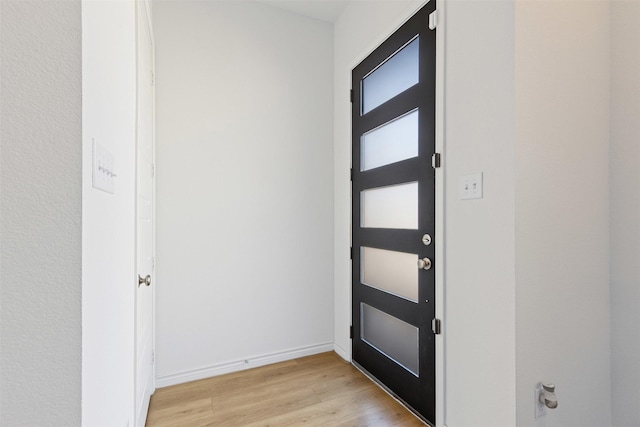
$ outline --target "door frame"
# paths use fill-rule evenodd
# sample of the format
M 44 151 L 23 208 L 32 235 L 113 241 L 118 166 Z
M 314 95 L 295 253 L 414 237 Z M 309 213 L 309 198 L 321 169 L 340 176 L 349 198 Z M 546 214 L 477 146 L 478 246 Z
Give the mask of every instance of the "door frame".
M 156 115 L 155 94 L 155 42 L 151 14 L 150 0 L 134 0 L 135 11 L 136 45 L 136 96 L 135 119 L 135 183 L 134 246 L 134 252 L 136 256 L 134 278 L 134 353 L 133 366 L 134 370 L 133 383 L 133 420 L 134 426 L 138 427 L 137 367 L 138 361 L 138 326 L 137 322 L 138 306 L 138 275 L 139 271 L 137 255 L 138 235 L 137 222 L 138 208 L 137 204 L 138 186 L 138 100 L 138 91 L 139 83 L 138 78 L 139 48 L 138 31 L 139 19 L 145 19 L 151 45 L 151 58 L 153 74 L 152 95 L 153 100 L 152 105 L 152 162 L 153 166 L 152 185 L 152 234 L 153 284 L 150 288 L 152 301 L 152 314 L 151 341 L 153 358 L 152 373 L 151 396 L 156 391 L 156 366 L 155 361 L 156 339 L 156 273 L 156 237 L 156 175 L 155 171 L 156 159 L 156 132 L 155 119 Z M 144 12 L 144 17 L 139 16 L 142 8 Z
M 422 0 L 408 11 L 401 20 L 393 23 L 375 39 L 371 43 L 363 52 L 349 62 L 349 81 L 351 81 L 351 71 L 357 66 L 422 8 L 430 1 L 436 1 L 437 22 L 436 45 L 436 72 L 435 151 L 441 154 L 441 167 L 435 169 L 435 234 L 440 237 L 435 239 L 435 290 L 436 294 L 435 309 L 435 316 L 442 321 L 441 334 L 435 335 L 436 355 L 436 427 L 442 427 L 446 426 L 444 398 L 446 391 L 446 367 L 445 358 L 446 354 L 445 271 L 444 253 L 445 249 L 445 176 L 444 169 L 446 165 L 445 138 L 445 50 L 446 0 Z M 351 292 L 349 292 L 349 323 L 353 317 Z M 354 285 L 351 282 L 353 264 L 350 262 L 349 278 L 350 288 Z M 350 128 L 352 130 L 351 113 L 351 108 L 348 109 Z M 349 210 L 349 224 L 351 224 L 352 211 L 350 203 Z M 350 345 L 349 352 L 349 360 L 353 363 Z M 352 230 L 348 238 L 352 241 Z M 350 148 L 352 142 L 350 136 L 349 140 Z

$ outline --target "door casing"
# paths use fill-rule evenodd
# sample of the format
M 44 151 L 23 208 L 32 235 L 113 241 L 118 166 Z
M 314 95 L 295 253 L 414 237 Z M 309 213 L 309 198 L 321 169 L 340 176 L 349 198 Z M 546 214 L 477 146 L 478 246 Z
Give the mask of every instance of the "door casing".
M 136 144 L 136 212 L 135 216 L 136 232 L 136 250 L 135 305 L 134 364 L 134 426 L 145 426 L 150 396 L 155 390 L 155 263 L 155 131 L 155 111 L 154 78 L 155 71 L 154 42 L 148 0 L 135 0 L 136 12 Z M 141 268 L 145 262 L 139 259 L 140 233 L 138 229 L 140 178 L 142 173 L 150 171 L 140 167 L 140 128 L 141 124 L 140 115 L 141 92 L 140 88 L 141 82 L 140 69 L 142 58 L 147 53 L 150 59 L 151 76 L 146 76 L 150 82 L 151 125 L 149 131 L 150 140 L 151 174 L 146 179 L 150 179 L 151 191 L 151 234 L 150 239 L 151 265 Z M 139 380 L 139 362 L 141 350 L 139 341 L 141 330 L 139 319 L 139 302 L 140 292 L 147 293 L 146 297 L 151 299 L 150 304 L 150 324 L 149 332 L 151 364 L 151 381 L 148 387 L 149 397 L 145 394 L 142 399 L 138 396 Z M 138 283 L 138 274 L 144 275 L 150 274 L 152 278 L 152 284 L 149 288 Z M 141 33 L 145 33 L 148 38 L 148 46 L 142 49 L 141 45 L 146 38 L 141 38 Z M 148 47 L 149 51 L 144 50 Z

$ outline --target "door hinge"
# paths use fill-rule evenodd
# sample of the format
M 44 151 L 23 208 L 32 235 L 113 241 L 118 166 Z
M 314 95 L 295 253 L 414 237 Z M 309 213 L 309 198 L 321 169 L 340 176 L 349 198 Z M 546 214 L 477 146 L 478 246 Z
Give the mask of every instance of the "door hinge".
M 438 25 L 437 12 L 438 11 L 433 11 L 433 12 L 429 14 L 429 29 L 432 30 L 436 29 L 437 25 Z
M 353 169 L 350 169 L 350 180 L 353 181 Z
M 151 72 L 151 85 L 154 86 L 155 84 L 155 74 L 152 70 Z
M 441 320 L 436 318 L 435 317 L 432 321 L 432 329 L 433 333 L 437 335 L 441 334 Z
M 151 357 L 151 363 L 152 365 L 155 364 L 155 350 L 152 350 Z
M 152 163 L 151 166 L 151 177 L 154 178 L 155 178 L 155 164 Z
M 353 260 L 353 247 L 350 247 L 350 259 Z
M 351 325 L 349 329 L 349 338 L 352 339 L 353 339 L 354 333 L 353 326 Z
M 353 103 L 354 101 L 354 94 L 353 89 L 350 89 L 350 102 Z
M 155 257 L 152 257 L 151 260 L 152 267 L 151 265 L 152 271 L 155 271 Z
M 435 168 L 440 168 L 441 166 L 441 154 L 439 153 L 434 153 L 432 156 L 432 166 L 435 170 Z

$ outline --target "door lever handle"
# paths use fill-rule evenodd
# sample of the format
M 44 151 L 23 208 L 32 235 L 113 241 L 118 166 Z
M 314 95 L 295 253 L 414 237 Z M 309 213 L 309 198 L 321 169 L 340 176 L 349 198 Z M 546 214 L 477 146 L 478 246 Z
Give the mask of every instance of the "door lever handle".
M 150 275 L 146 275 L 144 278 L 139 275 L 138 278 L 138 282 L 139 280 L 138 286 L 140 286 L 143 284 L 147 285 L 145 286 L 150 286 L 151 284 L 151 277 Z

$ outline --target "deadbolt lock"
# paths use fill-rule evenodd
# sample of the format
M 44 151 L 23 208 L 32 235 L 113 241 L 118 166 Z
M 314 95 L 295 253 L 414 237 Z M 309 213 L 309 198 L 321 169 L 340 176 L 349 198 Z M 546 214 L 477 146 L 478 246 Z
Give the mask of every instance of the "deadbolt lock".
M 422 238 L 422 241 L 425 246 L 427 246 L 431 244 L 432 240 L 430 235 L 428 234 L 424 234 Z

